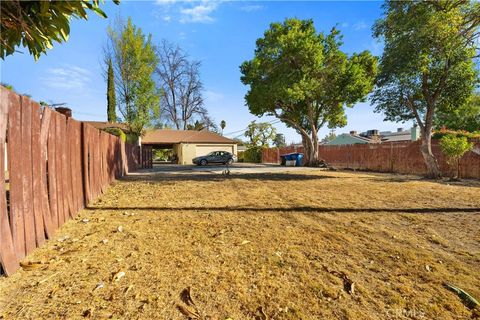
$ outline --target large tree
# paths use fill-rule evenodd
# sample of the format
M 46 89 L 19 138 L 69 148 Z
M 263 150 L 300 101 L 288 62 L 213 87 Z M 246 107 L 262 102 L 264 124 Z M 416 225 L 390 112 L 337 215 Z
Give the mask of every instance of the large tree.
M 431 139 L 436 113 L 440 111 L 450 112 L 465 103 L 470 96 L 478 79 L 475 68 L 474 60 L 478 55 L 478 39 L 480 19 L 480 2 L 464 1 L 387 1 L 384 6 L 384 17 L 377 21 L 374 27 L 374 36 L 386 42 L 381 61 L 374 94 L 372 100 L 376 105 L 376 110 L 385 114 L 386 120 L 399 121 L 415 120 L 421 131 L 421 150 L 427 169 L 427 177 L 438 178 L 441 174 L 435 157 L 432 152 Z
M 17 51 L 19 46 L 27 47 L 36 60 L 49 49 L 53 47 L 52 41 L 55 41 L 60 43 L 68 40 L 70 29 L 69 25 L 72 18 L 88 19 L 87 11 L 90 10 L 105 18 L 108 16 L 99 8 L 100 0 L 60 1 L 32 1 L 10 0 L 8 1 L 0 1 L 0 57 L 3 59 Z M 119 3 L 119 0 L 114 0 L 115 5 Z
M 126 24 L 119 21 L 116 28 L 108 28 L 109 39 L 105 51 L 105 61 L 111 59 L 114 72 L 117 107 L 121 114 L 123 119 L 129 128 L 130 132 L 138 136 L 142 134 L 145 127 L 151 124 L 152 119 L 158 118 L 159 114 L 160 96 L 160 90 L 156 89 L 156 84 L 153 78 L 154 73 L 159 61 L 152 43 L 151 35 L 145 36 L 141 29 L 135 26 L 129 18 Z
M 349 56 L 340 50 L 342 43 L 339 31 L 333 28 L 329 34 L 317 33 L 312 20 L 287 19 L 282 23 L 272 23 L 263 38 L 257 39 L 254 59 L 243 63 L 240 68 L 242 74 L 241 81 L 250 87 L 245 99 L 251 113 L 258 116 L 271 115 L 278 118 L 288 126 L 293 128 L 301 135 L 305 153 L 305 164 L 310 165 L 318 164 L 318 130 L 327 124 L 331 128 L 346 125 L 345 106 L 351 107 L 357 102 L 364 100 L 373 87 L 373 81 L 376 71 L 376 59 L 367 51 Z
M 187 55 L 180 47 L 176 46 L 164 39 L 158 48 L 157 53 L 160 59 L 160 62 L 155 72 L 159 77 L 162 90 L 162 106 L 164 111 L 164 117 L 177 129 L 185 130 L 196 121 L 207 123 L 210 119 L 207 111 L 204 107 L 204 102 L 202 94 L 203 89 L 203 85 L 200 79 L 200 61 L 190 61 Z
M 112 123 L 117 121 L 116 112 L 116 100 L 115 89 L 114 74 L 111 57 L 108 60 L 107 83 L 107 112 L 108 122 L 112 122 Z
M 467 131 L 472 132 L 480 131 L 480 94 L 475 92 L 466 103 L 458 107 L 455 107 L 450 110 L 448 109 L 441 109 L 436 113 L 435 122 L 435 128 L 441 128 L 445 127 L 449 129 L 458 130 L 463 130 Z

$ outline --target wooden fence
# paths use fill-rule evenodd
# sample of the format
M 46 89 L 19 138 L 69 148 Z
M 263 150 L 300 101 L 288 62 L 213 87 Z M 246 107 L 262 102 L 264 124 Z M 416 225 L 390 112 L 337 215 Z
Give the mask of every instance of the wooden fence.
M 422 175 L 426 173 L 426 167 L 420 152 L 420 141 L 412 142 L 400 142 L 376 144 L 362 144 L 331 146 L 319 146 L 319 158 L 324 160 L 329 164 L 336 167 L 372 171 Z M 480 179 L 480 142 L 476 141 L 475 146 L 473 151 L 467 153 L 460 161 L 460 175 L 464 178 L 469 178 Z M 292 152 L 303 152 L 303 147 L 295 147 L 292 146 L 284 148 L 276 148 L 264 149 L 262 155 L 262 163 L 280 163 L 280 156 Z M 441 151 L 438 141 L 434 140 L 432 143 L 432 149 L 438 161 L 443 174 L 447 176 L 450 174 L 450 169 L 446 162 L 445 158 Z
M 35 102 L 0 86 L 0 257 L 1 273 L 9 275 L 18 269 L 19 261 L 50 238 L 59 227 L 69 219 L 76 216 L 78 212 L 105 190 L 110 182 L 132 170 L 136 169 L 139 163 L 139 148 L 124 144 L 119 138 L 47 108 L 42 108 Z

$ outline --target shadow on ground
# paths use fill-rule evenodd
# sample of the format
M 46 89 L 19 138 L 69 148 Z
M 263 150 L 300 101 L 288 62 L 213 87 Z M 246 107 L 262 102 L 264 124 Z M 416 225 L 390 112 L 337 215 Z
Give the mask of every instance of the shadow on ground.
M 283 212 L 297 212 L 302 213 L 306 212 L 323 213 L 421 213 L 425 214 L 434 213 L 480 213 L 480 208 L 472 208 L 468 207 L 458 208 L 340 208 L 305 206 L 283 207 L 268 207 L 264 208 L 260 207 L 246 207 L 224 206 L 215 206 L 183 207 L 168 207 L 162 206 L 132 207 L 123 206 L 119 207 L 111 206 L 90 206 L 85 209 L 88 210 L 116 210 L 120 211 L 129 210 L 154 211 L 166 211 L 170 212 L 175 211 L 213 211 L 236 212 L 270 212 L 274 211 Z
M 228 176 L 218 172 L 213 172 L 196 172 L 181 174 L 164 174 L 160 173 L 150 174 L 143 174 L 129 175 L 120 179 L 120 181 L 127 181 L 129 182 L 134 181 L 157 182 L 159 183 L 167 181 L 226 181 L 230 179 L 256 180 L 269 181 L 294 181 L 317 180 L 336 178 L 337 177 L 319 175 L 299 174 L 289 172 L 281 173 L 230 173 Z

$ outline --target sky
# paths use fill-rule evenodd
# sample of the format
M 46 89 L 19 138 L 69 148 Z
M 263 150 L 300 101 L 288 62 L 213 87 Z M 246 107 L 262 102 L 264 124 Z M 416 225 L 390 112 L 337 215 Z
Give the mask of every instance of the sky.
M 0 61 L 0 81 L 12 85 L 18 93 L 31 95 L 34 100 L 52 103 L 66 103 L 73 111 L 74 119 L 106 121 L 106 82 L 103 76 L 102 48 L 106 40 L 106 28 L 114 23 L 116 17 L 130 18 L 146 34 L 151 33 L 154 43 L 160 43 L 164 39 L 179 45 L 187 52 L 190 58 L 201 62 L 201 76 L 204 86 L 205 105 L 215 122 L 226 121 L 225 136 L 243 138 L 244 130 L 251 121 L 275 121 L 273 117 L 258 118 L 250 114 L 244 100 L 248 88 L 241 83 L 239 67 L 243 61 L 253 59 L 256 39 L 260 38 L 272 22 L 281 22 L 287 18 L 312 19 L 318 32 L 328 33 L 333 26 L 337 26 L 344 36 L 342 49 L 348 54 L 369 50 L 375 55 L 382 55 L 382 44 L 372 37 L 371 27 L 381 15 L 381 2 L 367 1 L 334 2 L 312 1 L 182 1 L 169 0 L 147 1 L 121 1 L 120 5 L 114 5 L 112 1 L 106 0 L 102 8 L 109 17 L 105 19 L 91 13 L 88 20 L 72 20 L 70 38 L 66 43 L 54 43 L 54 48 L 36 62 L 24 47 L 18 48 L 22 53 L 16 53 Z M 367 102 L 347 109 L 347 127 L 335 129 L 337 134 L 355 130 L 360 132 L 372 129 L 395 131 L 399 127 L 410 128 L 412 123 L 383 122 L 383 114 L 373 113 L 374 107 Z M 277 132 L 285 135 L 287 143 L 301 141 L 299 134 L 280 123 L 276 123 Z M 322 128 L 319 133 L 320 139 L 328 133 L 330 129 Z

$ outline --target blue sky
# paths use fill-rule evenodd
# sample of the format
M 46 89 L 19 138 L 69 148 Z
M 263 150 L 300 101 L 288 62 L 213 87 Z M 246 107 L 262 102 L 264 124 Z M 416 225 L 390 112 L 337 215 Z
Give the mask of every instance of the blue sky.
M 381 14 L 381 2 L 331 2 L 311 1 L 307 2 L 239 1 L 175 1 L 171 0 L 149 1 L 123 1 L 117 6 L 107 0 L 104 9 L 109 19 L 103 19 L 91 13 L 88 21 L 72 20 L 70 39 L 64 44 L 55 44 L 53 48 L 36 63 L 24 48 L 18 48 L 23 54 L 18 53 L 0 62 L 1 81 L 12 84 L 18 92 L 31 94 L 33 99 L 56 103 L 65 102 L 73 109 L 75 119 L 86 120 L 106 120 L 106 84 L 102 75 L 102 47 L 106 39 L 106 29 L 114 20 L 116 16 L 129 17 L 146 33 L 151 33 L 154 41 L 158 43 L 163 39 L 176 43 L 186 50 L 192 59 L 200 60 L 202 64 L 201 75 L 205 89 L 205 105 L 217 123 L 224 119 L 227 124 L 224 132 L 231 137 L 239 136 L 251 120 L 270 121 L 275 119 L 266 117 L 260 120 L 249 113 L 243 101 L 247 88 L 240 83 L 239 64 L 253 57 L 256 39 L 261 37 L 271 22 L 278 22 L 290 17 L 313 20 L 318 31 L 328 32 L 335 24 L 344 34 L 343 50 L 350 53 L 368 50 L 379 56 L 383 47 L 371 37 L 371 26 Z M 382 114 L 375 114 L 369 103 L 361 103 L 347 111 L 348 123 L 346 127 L 337 129 L 337 134 L 353 130 L 362 131 L 370 129 L 394 130 L 398 127 L 410 128 L 411 123 L 403 124 L 384 122 Z M 276 123 L 277 131 L 285 134 L 288 143 L 301 141 L 295 131 Z M 320 138 L 329 133 L 327 128 L 320 130 Z

